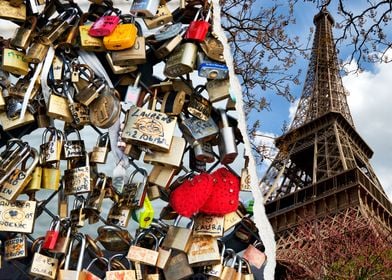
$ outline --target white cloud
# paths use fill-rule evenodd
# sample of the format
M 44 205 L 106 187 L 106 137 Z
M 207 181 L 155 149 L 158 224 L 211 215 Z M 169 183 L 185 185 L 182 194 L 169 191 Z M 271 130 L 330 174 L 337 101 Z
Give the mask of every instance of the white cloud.
M 389 198 L 392 198 L 392 140 L 392 129 L 389 122 L 392 120 L 392 112 L 391 107 L 392 103 L 390 86 L 392 78 L 392 63 L 387 64 L 381 64 L 375 65 L 375 72 L 365 71 L 358 74 L 351 74 L 343 78 L 344 85 L 349 92 L 348 101 L 356 129 L 362 137 L 373 150 L 374 154 L 371 162 L 376 174 Z

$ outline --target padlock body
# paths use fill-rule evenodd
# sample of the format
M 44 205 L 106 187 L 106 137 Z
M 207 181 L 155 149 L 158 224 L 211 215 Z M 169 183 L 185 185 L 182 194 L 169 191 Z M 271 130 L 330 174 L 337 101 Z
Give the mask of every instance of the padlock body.
M 220 80 L 218 79 L 214 79 L 216 80 L 211 80 L 207 82 L 206 86 L 206 90 L 207 90 L 210 102 L 214 103 L 225 99 L 229 97 L 230 96 L 229 87 L 230 89 L 230 84 L 229 79 L 224 79 Z
M 213 154 L 212 147 L 210 143 L 206 142 L 207 143 L 201 143 L 193 147 L 194 151 L 195 157 L 198 161 L 201 161 L 207 163 L 211 163 L 215 161 L 215 158 Z
M 41 187 L 44 189 L 53 190 L 55 191 L 59 189 L 60 180 L 61 176 L 61 172 L 59 168 L 57 167 L 46 166 L 42 168 L 42 183 Z
M 26 239 L 24 235 L 22 236 L 17 236 L 14 238 L 9 239 L 5 240 L 4 245 L 4 259 L 6 260 L 10 260 L 23 258 L 27 256 L 27 248 Z
M 105 51 L 105 47 L 101 38 L 94 37 L 89 35 L 88 33 L 91 26 L 85 25 L 79 26 L 80 45 L 84 50 L 89 51 L 97 52 L 101 52 Z
M 24 27 L 22 26 L 23 27 L 19 27 L 16 29 L 14 37 L 10 40 L 11 45 L 17 48 L 22 48 L 20 49 L 26 50 L 30 41 L 32 33 L 33 33 L 33 29 Z
M 144 18 L 144 21 L 148 29 L 149 28 L 150 29 L 165 25 L 167 23 L 171 22 L 173 19 L 173 17 L 170 11 L 167 6 L 168 5 L 161 5 L 160 7 L 159 5 L 157 12 L 155 16 L 151 18 Z
M 142 64 L 146 62 L 146 53 L 145 38 L 143 37 L 137 36 L 135 42 L 132 47 L 125 50 L 117 51 L 111 53 L 111 57 L 114 65 L 126 67 L 132 65 Z
M 178 35 L 173 38 L 168 40 L 161 46 L 155 51 L 155 55 L 158 59 L 162 59 L 171 53 L 182 41 L 182 36 L 180 35 Z
M 9 201 L 14 202 L 19 195 L 27 185 L 31 179 L 32 178 L 31 174 L 29 175 L 24 171 L 19 169 L 15 169 L 14 171 L 8 178 L 4 183 L 1 189 L 0 190 L 0 197 L 1 197 Z
M 197 47 L 195 44 L 188 42 L 178 46 L 168 58 L 164 70 L 164 74 L 169 77 L 177 77 L 192 72 L 196 63 Z
M 183 151 L 184 153 L 186 143 L 185 139 L 181 137 L 173 136 L 173 139 L 170 148 L 168 152 L 164 152 L 156 151 L 152 153 L 146 153 L 144 158 L 144 162 L 154 164 L 161 164 L 166 166 L 175 167 L 180 167 L 182 161 L 183 155 Z
M 205 39 L 207 34 L 210 27 L 210 25 L 208 22 L 201 20 L 197 20 L 199 21 L 192 21 L 189 26 L 186 33 L 185 34 L 185 39 L 189 40 L 193 40 L 197 42 L 201 42 Z
M 3 70 L 17 75 L 27 75 L 29 71 L 29 66 L 25 56 L 23 53 L 12 49 L 6 48 L 3 49 L 2 62 L 2 66 L 1 66 Z
M 4 131 L 8 131 L 16 128 L 24 126 L 30 123 L 34 122 L 34 116 L 28 111 L 26 111 L 24 118 L 20 119 L 21 118 L 17 118 L 13 120 L 12 120 L 8 118 L 6 112 L 0 112 L 0 122 Z
M 150 18 L 154 17 L 157 12 L 159 5 L 160 1 L 158 0 L 134 0 L 131 7 L 130 11 L 138 14 L 142 17 L 145 17 Z
M 46 233 L 45 238 L 42 244 L 42 249 L 48 250 L 50 249 L 54 249 L 58 238 L 59 236 L 59 231 L 53 230 L 48 230 Z
M 43 61 L 46 55 L 49 48 L 49 45 L 44 44 L 41 42 L 36 41 L 32 43 L 27 51 L 25 58 L 25 62 L 26 60 L 27 62 L 37 64 Z
M 194 140 L 201 142 L 205 142 L 213 139 L 217 136 L 219 132 L 219 128 L 211 117 L 205 121 L 193 116 L 187 118 L 180 123 L 180 128 L 182 132 L 190 136 Z
M 42 173 L 42 167 L 37 165 L 34 170 L 32 176 L 32 178 L 26 187 L 25 187 L 23 192 L 26 193 L 27 193 L 40 190 L 41 189 Z
M 106 15 L 101 17 L 100 17 L 91 27 L 88 32 L 89 35 L 95 37 L 100 37 L 107 36 L 112 33 L 118 24 L 120 19 L 119 16 L 110 16 Z
M 220 162 L 223 164 L 229 164 L 233 162 L 236 158 L 238 154 L 237 146 L 236 143 L 235 138 L 234 131 L 232 127 L 225 127 L 220 129 L 219 141 L 218 148 L 219 148 Z
M 117 25 L 113 32 L 109 35 L 104 37 L 103 39 L 103 43 L 106 49 L 109 50 L 122 50 L 130 48 L 134 45 L 137 37 L 137 29 L 135 25 L 136 24 L 127 23 L 129 24 L 121 24 Z

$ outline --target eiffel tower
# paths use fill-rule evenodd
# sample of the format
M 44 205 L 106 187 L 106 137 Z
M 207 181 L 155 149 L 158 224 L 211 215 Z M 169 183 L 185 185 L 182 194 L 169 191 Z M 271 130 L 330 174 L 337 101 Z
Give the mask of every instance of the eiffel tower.
M 336 51 L 332 31 L 334 20 L 325 7 L 313 18 L 316 28 L 311 57 L 303 90 L 294 119 L 287 133 L 276 139 L 275 143 L 279 151 L 261 181 L 266 200 L 266 211 L 276 236 L 277 248 L 277 262 L 292 265 L 301 265 L 303 238 L 297 229 L 307 218 L 312 217 L 311 225 L 316 225 L 322 236 L 328 237 L 328 232 L 347 231 L 372 226 L 379 231 L 390 234 L 392 226 L 392 205 L 385 193 L 369 162 L 373 152 L 355 129 L 347 101 L 347 93 L 344 89 L 339 71 Z

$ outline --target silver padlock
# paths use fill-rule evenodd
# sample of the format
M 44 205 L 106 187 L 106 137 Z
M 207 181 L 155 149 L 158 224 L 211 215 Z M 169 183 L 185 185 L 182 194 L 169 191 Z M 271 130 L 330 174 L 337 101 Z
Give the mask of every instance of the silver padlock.
M 134 0 L 131 7 L 130 12 L 133 13 L 137 13 L 139 17 L 140 16 L 143 17 L 150 18 L 154 17 L 157 12 L 160 2 L 159 0 Z
M 238 153 L 235 136 L 233 127 L 230 127 L 228 121 L 227 114 L 226 116 L 226 111 L 222 109 L 219 109 L 220 114 L 221 118 L 221 125 L 219 138 L 218 149 L 219 147 L 220 162 L 223 164 L 229 164 L 233 162 L 236 158 L 238 154 Z

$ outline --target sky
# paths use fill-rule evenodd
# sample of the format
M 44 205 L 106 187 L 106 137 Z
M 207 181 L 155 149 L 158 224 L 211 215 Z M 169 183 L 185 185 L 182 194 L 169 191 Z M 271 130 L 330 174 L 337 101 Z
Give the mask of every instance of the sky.
M 364 71 L 360 73 L 346 75 L 343 79 L 343 83 L 345 87 L 349 92 L 348 101 L 356 129 L 362 137 L 373 150 L 374 154 L 370 161 L 389 198 L 392 199 L 392 174 L 390 171 L 392 167 L 392 142 L 390 141 L 392 134 L 392 130 L 389 124 L 391 117 L 390 105 L 392 102 L 390 95 L 390 81 L 392 77 L 392 63 L 387 64 L 382 64 L 368 65 Z M 292 88 L 292 94 L 296 97 L 296 101 L 292 105 L 281 97 L 276 97 L 272 91 L 263 92 L 268 100 L 272 102 L 270 111 L 264 111 L 258 115 L 262 124 L 260 134 L 275 137 L 281 135 L 282 124 L 284 120 L 291 122 L 292 118 L 295 113 L 297 102 L 301 94 L 307 68 L 309 61 L 298 57 L 296 66 L 303 69 L 299 85 Z M 299 35 L 304 40 L 309 34 L 309 28 L 313 26 L 313 17 L 318 11 L 313 3 L 299 3 L 301 8 L 296 10 L 296 24 L 292 27 L 292 31 Z M 344 45 L 339 45 L 339 58 L 346 61 L 351 50 Z M 356 10 L 363 9 L 365 1 L 350 1 L 350 5 Z M 338 1 L 333 1 L 329 10 L 337 22 L 340 18 L 336 12 L 336 7 L 332 5 Z M 270 161 L 266 160 L 264 165 L 258 167 L 259 176 L 261 177 Z M 261 136 L 258 140 L 268 146 L 272 144 L 273 140 Z M 334 29 L 335 38 L 339 30 Z M 348 67 L 355 67 L 355 61 Z

